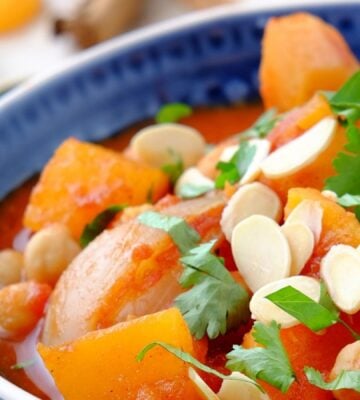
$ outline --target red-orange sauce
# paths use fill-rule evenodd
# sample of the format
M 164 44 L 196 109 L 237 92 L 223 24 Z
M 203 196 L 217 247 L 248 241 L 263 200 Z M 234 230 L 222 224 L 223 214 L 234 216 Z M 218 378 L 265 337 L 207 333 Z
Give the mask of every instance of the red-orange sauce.
M 252 124 L 262 111 L 261 105 L 254 105 L 214 108 L 202 108 L 197 110 L 190 116 L 182 120 L 182 123 L 186 124 L 198 129 L 209 143 L 216 143 L 228 137 L 245 129 Z M 0 249 L 12 247 L 15 236 L 22 230 L 22 217 L 32 189 L 37 179 L 33 178 L 10 194 L 0 205 Z M 127 146 L 132 136 L 142 127 L 147 123 L 141 123 L 130 128 L 123 133 L 106 140 L 102 144 L 107 147 L 121 151 Z M 151 123 L 150 120 L 147 124 Z

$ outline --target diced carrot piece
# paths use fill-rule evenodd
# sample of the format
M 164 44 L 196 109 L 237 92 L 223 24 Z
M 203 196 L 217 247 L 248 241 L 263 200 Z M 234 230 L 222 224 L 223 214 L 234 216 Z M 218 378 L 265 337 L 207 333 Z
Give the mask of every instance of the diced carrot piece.
M 30 281 L 6 286 L 0 290 L 0 337 L 12 340 L 22 338 L 34 328 L 43 314 L 44 308 L 51 291 L 50 285 Z
M 339 127 L 334 138 L 330 144 L 312 163 L 293 174 L 276 179 L 270 179 L 261 174 L 259 180 L 274 190 L 280 197 L 285 204 L 288 191 L 293 188 L 300 187 L 310 187 L 321 190 L 325 187 L 325 180 L 331 176 L 335 175 L 336 172 L 333 166 L 333 161 L 339 151 L 341 151 L 347 141 L 343 127 Z
M 360 224 L 354 214 L 346 211 L 343 207 L 321 195 L 318 190 L 307 188 L 297 188 L 289 191 L 288 200 L 285 210 L 285 218 L 300 203 L 304 200 L 313 200 L 318 201 L 323 209 L 323 214 L 322 231 L 320 239 L 314 250 L 313 254 L 306 266 L 303 273 L 317 274 L 319 270 L 319 266 L 321 259 L 329 250 L 333 245 L 340 244 L 346 244 L 355 247 L 359 245 L 360 241 Z
M 306 130 L 310 128 L 322 119 L 333 114 L 329 105 L 325 98 L 320 94 L 316 94 L 312 99 L 301 107 L 295 109 L 290 112 L 281 119 L 267 137 L 267 139 L 272 143 L 272 150 L 274 150 L 303 134 Z
M 288 392 L 284 394 L 267 383 L 261 382 L 269 396 L 273 400 L 302 400 L 306 399 L 317 400 L 333 400 L 333 392 L 320 389 L 310 384 L 307 379 L 303 371 L 305 366 L 309 366 L 320 370 L 324 375 L 327 378 L 333 366 L 338 353 L 347 344 L 351 343 L 354 340 L 347 330 L 342 326 L 338 324 L 329 328 L 322 334 L 316 334 L 303 325 L 299 325 L 291 328 L 281 330 L 281 339 L 289 357 L 292 366 L 297 377 L 297 381 L 292 384 Z M 243 347 L 252 348 L 259 345 L 253 340 L 252 331 L 244 337 Z
M 75 238 L 79 238 L 85 225 L 91 221 L 96 215 L 110 205 L 117 204 L 138 205 L 146 202 L 150 193 L 154 202 L 162 197 L 168 191 L 168 180 L 166 176 L 161 170 L 146 166 L 129 160 L 120 154 L 97 145 L 83 142 L 70 138 L 59 147 L 43 171 L 39 181 L 32 193 L 29 204 L 25 212 L 24 225 L 35 232 L 49 224 L 59 222 L 65 224 L 70 230 Z
M 86 399 L 90 400 L 115 399 L 129 400 L 142 399 L 154 400 L 177 399 L 197 400 L 201 399 L 188 376 L 188 365 L 161 348 L 155 348 L 140 363 L 136 359 L 137 354 L 148 344 L 155 341 L 163 341 L 179 348 L 195 356 L 192 337 L 185 322 L 177 309 L 173 308 L 168 310 L 116 325 L 107 329 L 92 332 L 72 342 L 62 346 L 50 347 L 41 344 L 37 345 L 39 352 L 63 396 L 68 400 Z
M 272 18 L 267 25 L 264 36 L 262 58 L 260 70 L 260 91 L 266 108 L 275 107 L 280 111 L 285 111 L 302 104 L 311 98 L 317 90 L 337 90 L 359 67 L 358 63 L 344 39 L 337 30 L 317 17 L 304 13 L 298 13 L 287 16 Z

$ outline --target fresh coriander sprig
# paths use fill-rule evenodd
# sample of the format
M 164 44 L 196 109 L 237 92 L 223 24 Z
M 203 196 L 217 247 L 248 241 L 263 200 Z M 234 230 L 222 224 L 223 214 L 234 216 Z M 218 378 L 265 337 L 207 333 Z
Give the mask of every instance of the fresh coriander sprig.
M 360 392 L 360 370 L 354 370 L 342 371 L 333 381 L 329 382 L 324 381 L 323 376 L 320 371 L 310 367 L 305 367 L 304 370 L 306 376 L 308 380 L 311 384 L 320 388 L 324 390 L 330 390 L 351 389 Z
M 106 229 L 109 224 L 119 212 L 123 211 L 127 206 L 125 205 L 112 205 L 97 215 L 90 223 L 86 225 L 81 235 L 80 240 L 80 245 L 84 248 L 102 232 Z
M 176 298 L 175 303 L 182 313 L 193 335 L 200 339 L 207 333 L 210 338 L 214 338 L 230 329 L 248 317 L 249 313 L 248 305 L 249 297 L 245 289 L 235 281 L 231 274 L 225 267 L 222 260 L 211 252 L 215 241 L 198 245 L 200 238 L 197 232 L 180 217 L 168 216 L 155 212 L 146 212 L 139 216 L 139 222 L 151 227 L 161 229 L 168 233 L 182 254 L 180 261 L 184 267 L 184 271 L 180 279 L 180 284 L 189 290 Z
M 176 122 L 182 118 L 189 116 L 193 113 L 192 109 L 189 105 L 182 103 L 170 103 L 162 106 L 156 115 L 155 119 L 157 123 L 169 123 Z
M 256 382 L 234 376 L 227 375 L 223 374 L 216 370 L 202 363 L 195 358 L 190 354 L 176 347 L 162 341 L 156 341 L 149 344 L 142 349 L 138 354 L 136 358 L 138 362 L 141 362 L 145 357 L 147 353 L 156 347 L 160 347 L 164 349 L 179 359 L 196 368 L 197 369 L 215 376 L 221 379 L 226 380 L 244 381 L 244 382 L 252 384 L 258 388 L 262 392 L 264 392 L 263 388 Z
M 265 138 L 271 131 L 279 120 L 281 118 L 277 114 L 277 110 L 273 108 L 268 110 L 259 117 L 251 127 L 240 134 L 240 139 L 257 138 Z
M 256 151 L 256 146 L 246 141 L 240 143 L 239 148 L 228 162 L 219 161 L 215 168 L 221 172 L 217 177 L 215 181 L 215 187 L 219 189 L 223 189 L 226 182 L 233 184 L 237 182 L 244 176 L 252 161 L 255 155 Z
M 295 374 L 290 363 L 288 356 L 280 338 L 280 326 L 273 320 L 270 325 L 265 325 L 259 322 L 254 323 L 253 336 L 256 342 L 264 347 L 257 347 L 250 349 L 246 349 L 241 346 L 235 345 L 232 351 L 227 354 L 228 361 L 226 365 L 230 370 L 242 372 L 254 380 L 260 379 L 279 389 L 284 393 L 287 391 L 296 378 Z
M 265 297 L 284 311 L 292 316 L 305 325 L 314 332 L 327 328 L 337 323 L 341 324 L 348 329 L 356 340 L 360 340 L 360 335 L 351 328 L 346 322 L 341 319 L 339 314 L 331 300 L 329 295 L 323 292 L 322 295 L 322 304 L 318 303 L 290 285 L 272 293 Z
M 169 154 L 173 161 L 172 163 L 169 163 L 162 166 L 162 171 L 166 174 L 167 174 L 169 178 L 171 183 L 174 185 L 184 171 L 184 164 L 182 159 L 180 155 L 171 149 L 169 149 Z

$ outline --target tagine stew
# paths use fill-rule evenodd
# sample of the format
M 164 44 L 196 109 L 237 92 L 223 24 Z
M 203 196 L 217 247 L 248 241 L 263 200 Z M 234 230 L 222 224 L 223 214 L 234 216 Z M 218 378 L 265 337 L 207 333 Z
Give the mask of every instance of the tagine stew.
M 39 175 L 3 200 L 0 211 L 0 375 L 41 399 L 90 400 L 112 399 L 131 400 L 267 400 L 360 400 L 360 67 L 357 59 L 338 31 L 321 20 L 306 13 L 270 19 L 265 30 L 260 71 L 261 103 L 194 110 L 182 103 L 164 105 L 154 119 L 97 145 L 69 138 L 60 145 Z

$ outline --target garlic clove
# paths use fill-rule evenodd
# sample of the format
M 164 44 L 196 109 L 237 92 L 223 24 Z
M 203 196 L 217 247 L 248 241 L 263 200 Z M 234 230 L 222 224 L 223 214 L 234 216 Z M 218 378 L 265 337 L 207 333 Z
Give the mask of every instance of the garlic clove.
M 180 156 L 185 168 L 195 165 L 205 153 L 206 148 L 206 144 L 201 134 L 196 130 L 190 127 L 184 125 L 172 123 L 153 125 L 142 129 L 131 139 L 130 147 L 136 156 L 143 161 L 155 167 L 161 167 L 166 164 L 173 163 Z
M 287 286 L 291 286 L 300 291 L 317 302 L 320 300 L 320 285 L 319 281 L 312 277 L 302 276 L 299 275 L 272 282 L 264 286 L 255 292 L 250 302 L 250 310 L 252 314 L 252 318 L 261 322 L 267 324 L 274 320 L 281 325 L 282 328 L 288 328 L 300 324 L 298 320 L 281 309 L 265 297 Z
M 288 277 L 290 273 L 291 259 L 290 248 L 287 240 L 278 224 L 268 217 L 260 215 L 253 215 L 238 223 L 233 231 L 231 242 L 232 253 L 237 267 L 240 273 L 243 277 L 249 288 L 254 292 L 269 283 Z
M 290 248 L 292 262 L 291 265 L 291 275 L 296 275 L 300 274 L 300 273 L 311 256 L 313 252 L 315 244 L 314 235 L 308 226 L 303 223 L 299 222 L 284 224 L 281 229 L 288 241 Z
M 321 235 L 322 229 L 323 210 L 321 206 L 320 202 L 312 200 L 304 200 L 296 206 L 288 216 L 286 220 L 284 225 L 286 225 L 298 222 L 302 223 L 308 226 L 313 233 L 315 238 L 316 244 L 319 240 Z
M 225 235 L 228 241 L 231 241 L 232 232 L 234 228 L 238 223 L 252 215 L 263 215 L 275 220 L 279 221 L 282 215 L 282 209 L 281 202 L 276 193 L 265 185 L 258 182 L 254 182 L 240 187 L 231 198 L 223 211 L 220 224 Z
M 261 165 L 261 169 L 265 176 L 271 179 L 278 179 L 293 174 L 309 165 L 328 147 L 335 135 L 337 126 L 336 118 L 326 117 L 319 122 L 302 135 L 281 147 L 272 153 L 265 159 Z
M 339 309 L 348 314 L 354 314 L 360 311 L 360 253 L 353 247 L 346 245 L 334 245 L 321 261 L 320 274 L 326 285 L 332 299 Z

